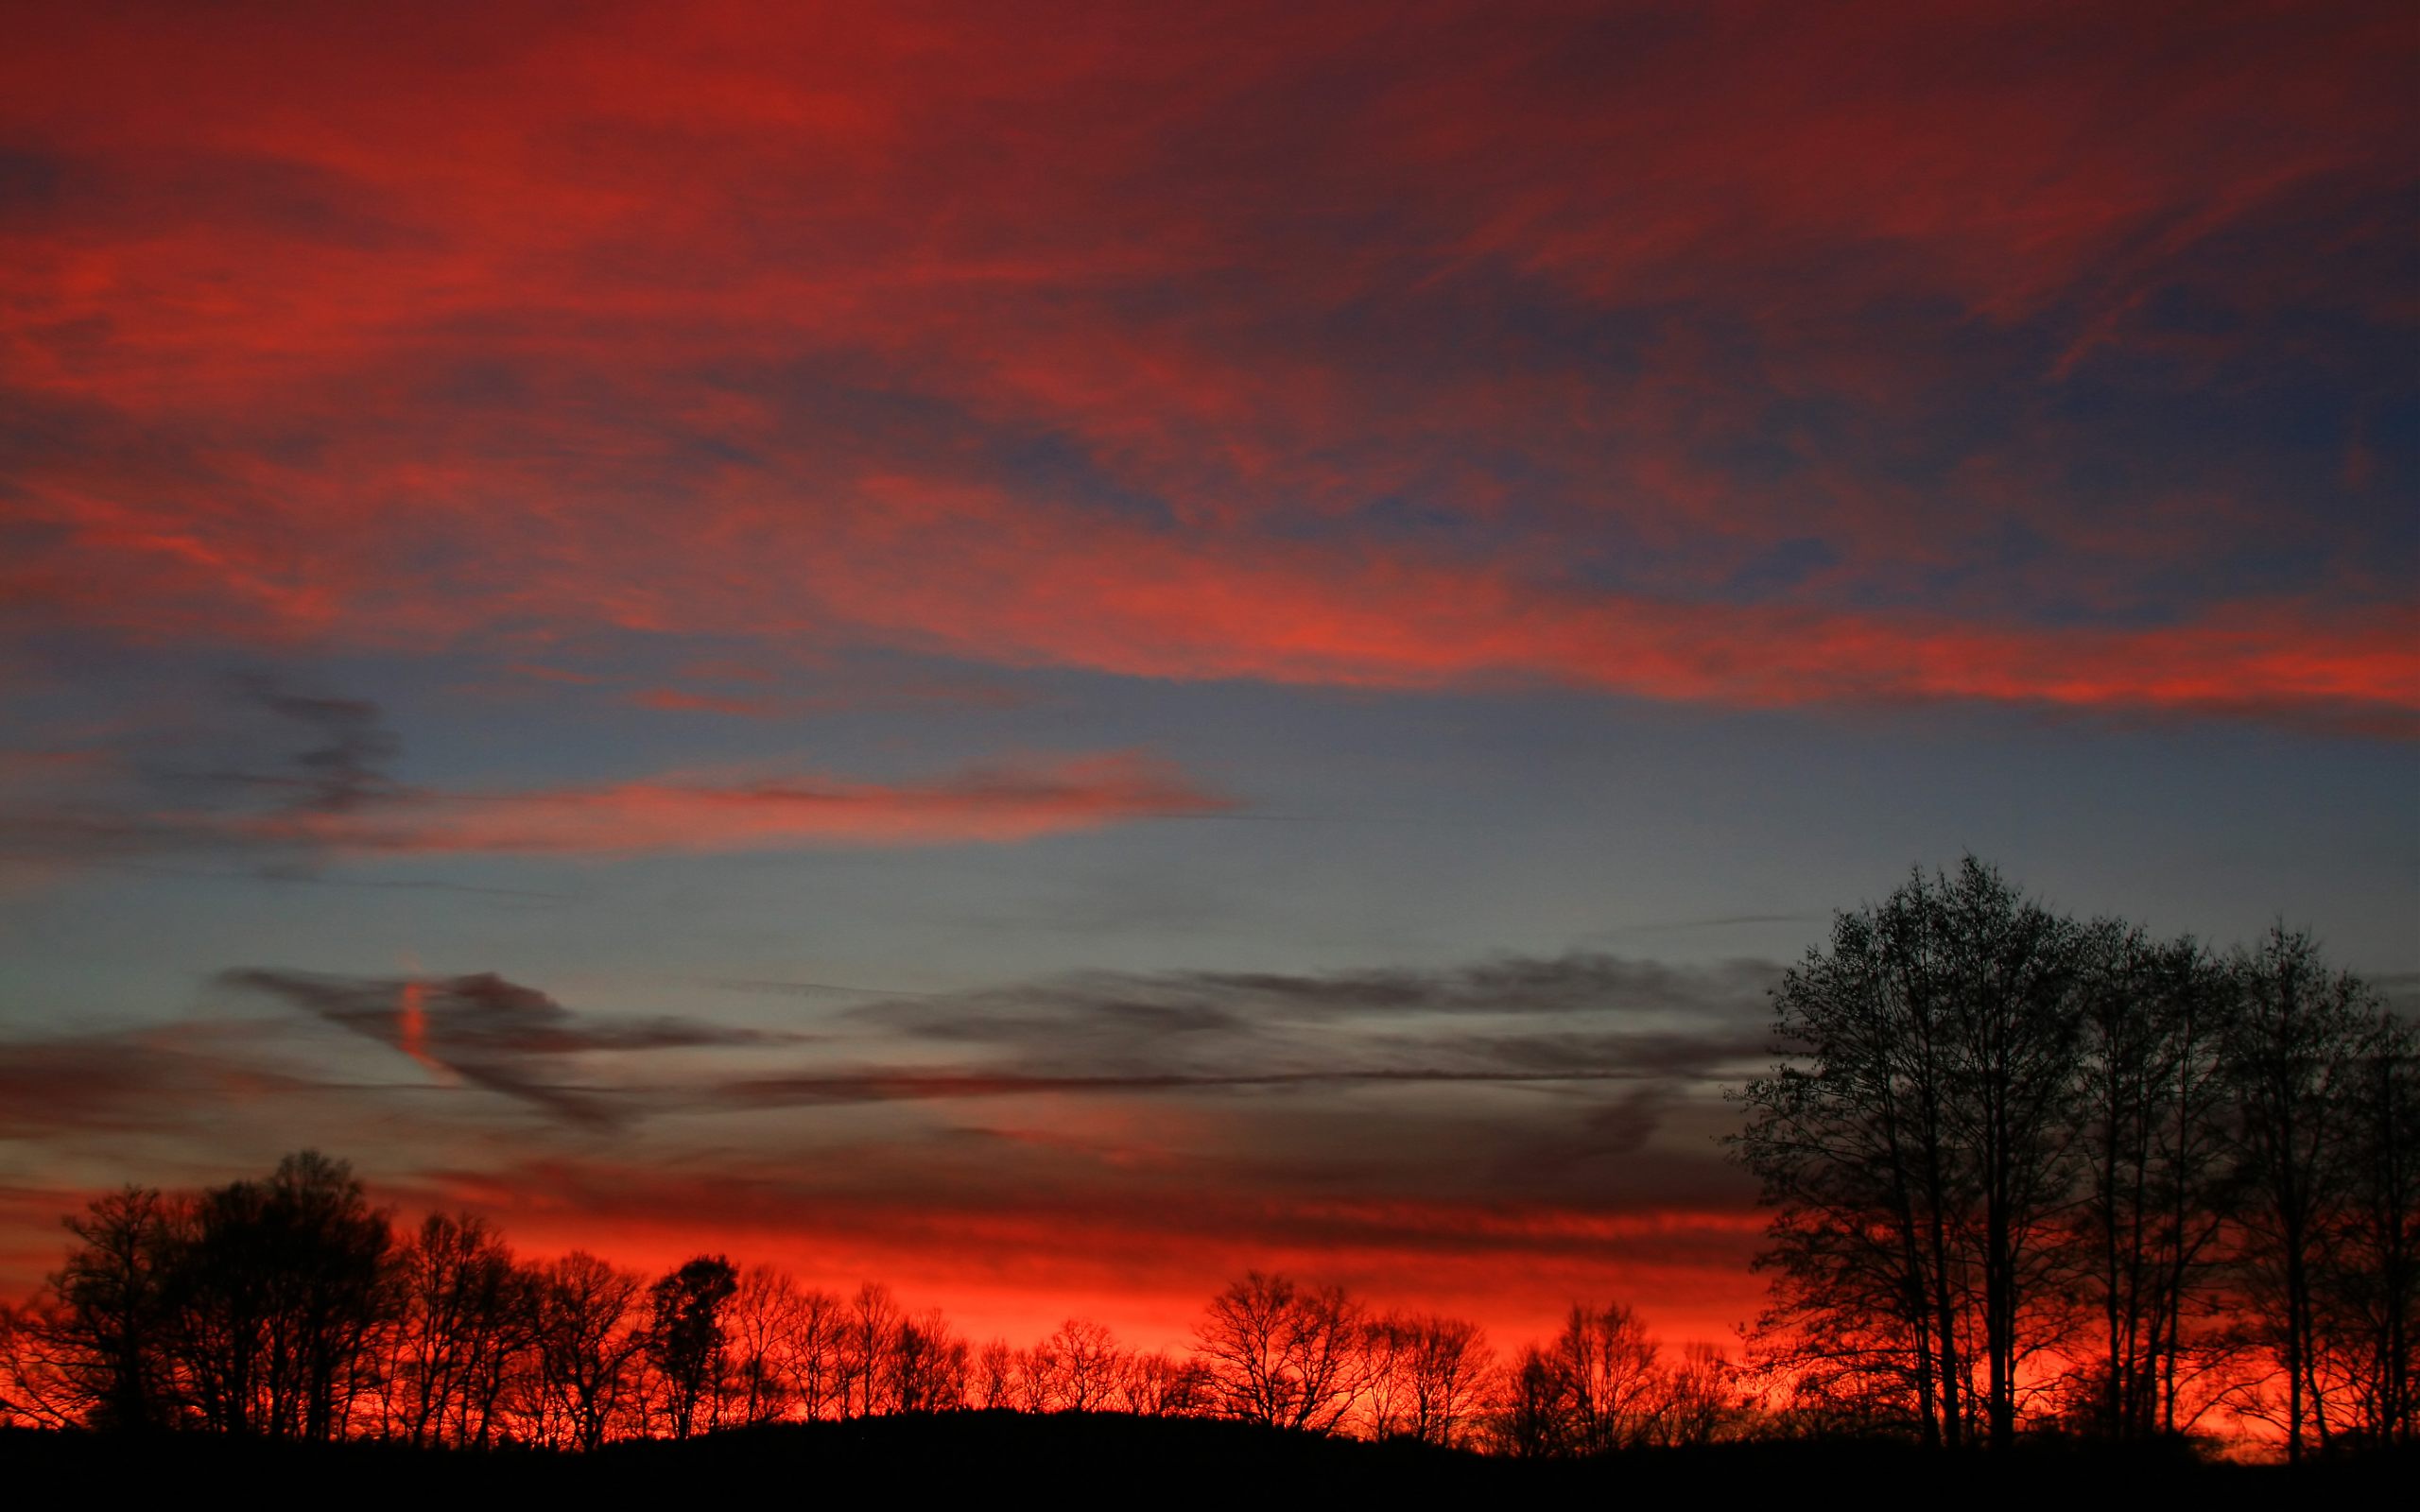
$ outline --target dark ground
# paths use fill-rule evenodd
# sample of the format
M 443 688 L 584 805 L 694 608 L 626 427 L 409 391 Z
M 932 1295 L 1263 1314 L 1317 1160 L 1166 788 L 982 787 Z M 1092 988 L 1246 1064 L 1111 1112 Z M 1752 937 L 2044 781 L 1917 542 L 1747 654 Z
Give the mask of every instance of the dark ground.
M 2003 1457 L 1927 1455 L 1897 1445 L 1777 1442 L 1622 1454 L 1586 1462 L 1518 1462 L 1403 1444 L 1374 1445 L 1220 1421 L 1082 1414 L 1036 1417 L 1006 1412 L 971 1412 L 738 1430 L 686 1442 L 619 1443 L 591 1456 L 516 1451 L 440 1452 L 369 1442 L 277 1446 L 198 1436 L 138 1438 L 0 1429 L 0 1500 L 26 1507 L 56 1504 L 42 1487 L 74 1487 L 80 1500 L 155 1487 L 183 1497 L 318 1496 L 381 1503 L 410 1494 L 536 1495 L 557 1505 L 567 1495 L 617 1504 L 640 1497 L 683 1507 L 716 1495 L 921 1503 L 945 1497 L 1133 1505 L 1210 1503 L 1366 1505 L 1373 1495 L 1420 1505 L 1605 1504 L 1646 1495 L 1659 1504 L 1729 1503 L 1741 1495 L 1767 1497 L 1777 1506 L 1843 1495 L 1894 1503 L 1900 1495 L 1939 1496 L 1952 1504 L 2133 1493 L 2139 1497 L 2317 1499 L 2330 1511 L 2402 1504 L 2420 1480 L 2412 1459 L 2284 1468 L 2201 1464 L 2183 1452 L 2032 1447 Z M 2151 1501 L 2147 1512 L 2186 1512 Z

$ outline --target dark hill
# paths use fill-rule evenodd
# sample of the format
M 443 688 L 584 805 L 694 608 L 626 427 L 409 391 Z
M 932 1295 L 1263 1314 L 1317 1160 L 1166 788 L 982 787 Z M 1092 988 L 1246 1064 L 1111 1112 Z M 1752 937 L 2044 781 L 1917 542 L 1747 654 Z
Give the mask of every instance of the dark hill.
M 690 1440 L 618 1443 L 591 1457 L 540 1451 L 420 1451 L 368 1441 L 307 1447 L 185 1435 L 132 1439 L 93 1434 L 0 1431 L 0 1483 L 17 1491 L 61 1485 L 131 1492 L 149 1485 L 168 1494 L 316 1491 L 335 1499 L 421 1493 L 533 1494 L 620 1504 L 636 1496 L 664 1495 L 683 1503 L 716 1493 L 850 1497 L 1061 1496 L 1092 1503 L 1238 1502 L 1244 1507 L 1383 1496 L 1493 1506 L 1608 1497 L 1935 1493 L 1988 1503 L 2090 1488 L 2171 1496 L 2277 1491 L 2283 1469 L 2202 1465 L 2182 1452 L 2046 1447 L 2021 1450 L 2005 1458 L 1928 1456 L 1895 1444 L 1779 1442 L 1621 1454 L 1588 1462 L 1516 1462 L 1405 1443 L 1373 1444 L 1216 1420 L 1082 1414 L 959 1413 L 739 1429 Z M 2325 1496 L 2369 1483 L 2409 1485 L 2410 1465 L 2311 1466 L 2294 1481 Z

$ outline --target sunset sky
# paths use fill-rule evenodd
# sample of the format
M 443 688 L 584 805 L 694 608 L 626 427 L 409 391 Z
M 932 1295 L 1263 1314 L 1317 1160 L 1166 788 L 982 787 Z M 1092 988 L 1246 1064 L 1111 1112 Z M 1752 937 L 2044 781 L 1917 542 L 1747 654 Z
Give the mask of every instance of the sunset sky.
M 304 1145 L 352 1160 L 382 1202 L 487 1212 L 528 1253 L 584 1246 L 636 1266 L 717 1248 L 839 1291 L 874 1278 L 974 1334 L 1030 1338 L 1073 1312 L 1164 1345 L 1248 1264 L 1477 1318 L 1511 1346 L 1581 1298 L 1631 1301 L 1666 1337 L 1720 1339 L 1758 1305 L 1753 1188 L 1722 1160 L 1723 1086 L 1765 1065 L 1766 991 L 1843 909 L 1972 850 L 2054 905 L 2231 944 L 2281 918 L 2406 999 L 2420 973 L 2420 11 L 2384 5 L 118 4 L 8 2 L 0 48 L 0 1297 L 23 1297 L 61 1253 L 58 1214 L 126 1178 L 178 1188 L 258 1173 Z

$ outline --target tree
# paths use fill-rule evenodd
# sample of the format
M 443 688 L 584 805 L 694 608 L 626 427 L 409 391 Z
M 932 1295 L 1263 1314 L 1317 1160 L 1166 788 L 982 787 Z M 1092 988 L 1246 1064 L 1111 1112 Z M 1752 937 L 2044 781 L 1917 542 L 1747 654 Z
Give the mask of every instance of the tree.
M 1138 1415 L 1164 1417 L 1190 1416 L 1202 1410 L 1209 1390 L 1206 1376 L 1199 1361 L 1180 1360 L 1163 1351 L 1133 1351 L 1125 1356 L 1118 1383 L 1118 1404 L 1122 1410 Z
M 1758 1264 L 1775 1278 L 1762 1339 L 1789 1349 L 1804 1381 L 1833 1401 L 1911 1422 L 1927 1444 L 1964 1443 L 1977 1418 L 1996 1446 L 2013 1439 L 2025 1361 L 2046 1343 L 2028 1310 L 2058 1257 L 2068 1188 L 2080 1042 L 2080 930 L 2013 890 L 1995 870 L 1969 856 L 1955 878 L 1914 876 L 1881 904 L 1837 917 L 1829 952 L 1814 949 L 1775 992 L 1775 1049 L 1784 1060 L 1739 1093 L 1750 1118 L 1735 1147 L 1775 1211 Z
M 701 1408 L 707 1415 L 709 1428 L 717 1420 L 727 1356 L 728 1337 L 722 1314 L 738 1289 L 738 1275 L 727 1258 L 716 1255 L 695 1257 L 659 1280 L 650 1290 L 648 1352 L 665 1385 L 666 1412 L 675 1439 L 686 1439 L 697 1430 Z
M 2228 966 L 2237 999 L 2221 1057 L 2221 1073 L 2236 1102 L 2233 1152 L 2244 1196 L 2238 1211 L 2238 1252 L 2246 1302 L 2286 1381 L 2283 1424 L 2290 1460 L 2301 1459 L 2308 1434 L 2325 1447 L 2330 1433 L 2321 1305 L 2327 1252 L 2343 1214 L 2344 1178 L 2355 1128 L 2348 1103 L 2360 1077 L 2358 1046 L 2377 1009 L 2367 989 L 2348 972 L 2328 971 L 2309 936 L 2278 925 L 2255 947 L 2235 952 Z
M 540 1269 L 536 1280 L 538 1346 L 544 1395 L 568 1425 L 573 1443 L 587 1452 L 599 1448 L 627 1412 L 648 1337 L 638 1317 L 643 1279 L 584 1252 L 576 1251 Z
M 1026 1369 L 1029 1411 L 1084 1411 L 1100 1409 L 1116 1386 L 1125 1357 L 1108 1328 L 1088 1318 L 1069 1318 L 1029 1352 Z
M 487 1443 L 510 1364 L 531 1344 L 534 1331 L 532 1282 L 486 1222 L 471 1215 L 431 1214 L 398 1257 L 397 1277 L 402 1297 L 389 1392 L 393 1412 L 392 1431 L 415 1445 L 432 1442 Z
M 965 1400 L 970 1356 L 968 1346 L 949 1325 L 944 1315 L 936 1308 L 915 1318 L 903 1319 L 893 1333 L 884 1374 L 887 1399 L 897 1412 L 937 1412 L 959 1408 Z
M 175 1418 L 174 1386 L 167 1351 L 166 1284 L 173 1208 L 154 1190 L 130 1185 L 92 1201 L 83 1214 L 64 1221 L 79 1243 L 46 1286 L 57 1306 L 43 1326 L 44 1343 L 79 1418 L 95 1426 L 137 1430 L 171 1426 Z
M 1368 1417 L 1373 1436 L 1383 1438 L 1400 1436 L 1441 1446 L 1458 1447 L 1466 1439 L 1484 1400 L 1493 1354 L 1477 1324 L 1433 1314 L 1389 1314 L 1369 1326 L 1370 1386 Z
M 2348 1121 L 2343 1218 L 2323 1285 L 2327 1312 L 2342 1343 L 2341 1371 L 2348 1384 L 2356 1430 L 2370 1446 L 2408 1447 L 2420 1437 L 2420 1370 L 2414 1370 L 2420 1321 L 2420 1027 L 2383 1012 L 2372 1014 L 2355 1045 L 2345 1101 Z
M 2085 951 L 2079 1151 L 2083 1181 L 2073 1249 L 2082 1302 L 2098 1318 L 2098 1347 L 2088 1371 L 2090 1427 L 2099 1434 L 2128 1438 L 2176 1433 L 2192 1419 L 2179 1416 L 2192 1318 L 2214 1309 L 2220 1239 L 2230 1197 L 2223 1149 L 2230 1104 L 2218 1056 L 2233 1001 L 2223 968 L 2190 938 L 2161 943 L 2117 920 L 2092 925 Z
M 1599 1308 L 1575 1304 L 1548 1356 L 1574 1451 L 1591 1453 L 1640 1445 L 1648 1440 L 1659 1397 L 1658 1347 L 1631 1308 L 1617 1302 Z
M 906 1318 L 888 1286 L 867 1281 L 850 1300 L 840 1325 L 841 1416 L 868 1416 L 896 1408 L 895 1399 L 886 1395 L 894 1381 L 890 1363 Z
M 1304 1287 L 1288 1277 L 1253 1271 L 1214 1298 L 1196 1332 L 1196 1348 L 1227 1416 L 1274 1425 L 1322 1432 L 1335 1430 L 1369 1385 L 1364 1309 L 1339 1286 Z
M 837 1296 L 820 1289 L 807 1289 L 797 1293 L 789 1310 L 784 1344 L 777 1360 L 787 1396 L 801 1417 L 813 1420 L 846 1410 L 846 1307 Z
M 370 1207 L 348 1164 L 307 1151 L 285 1158 L 267 1181 L 240 1181 L 206 1192 L 186 1211 L 171 1237 L 164 1292 L 172 1333 L 169 1348 L 186 1397 L 202 1425 L 226 1433 L 324 1440 L 343 1433 L 356 1400 L 373 1383 L 372 1336 L 393 1311 L 388 1262 L 393 1240 L 386 1212 Z
M 795 1383 L 785 1363 L 798 1350 L 807 1299 L 787 1274 L 761 1264 L 742 1273 L 729 1309 L 734 1401 L 739 1420 L 746 1425 L 772 1421 L 786 1416 L 795 1397 Z

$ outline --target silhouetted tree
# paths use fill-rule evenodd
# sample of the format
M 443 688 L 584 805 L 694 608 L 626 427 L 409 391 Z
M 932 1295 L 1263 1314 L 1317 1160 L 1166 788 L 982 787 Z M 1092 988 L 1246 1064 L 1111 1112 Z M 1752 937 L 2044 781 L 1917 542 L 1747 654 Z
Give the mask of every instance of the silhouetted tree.
M 516 1357 L 534 1344 L 536 1301 L 531 1280 L 517 1266 L 505 1244 L 481 1218 L 432 1214 L 396 1258 L 402 1313 L 395 1332 L 389 1396 L 394 1433 L 415 1444 L 443 1441 L 484 1445 L 491 1437 L 497 1407 Z
M 729 1309 L 728 1327 L 731 1342 L 733 1403 L 740 1423 L 752 1424 L 775 1420 L 786 1415 L 797 1396 L 795 1378 L 787 1364 L 800 1347 L 806 1298 L 787 1274 L 758 1264 L 742 1274 Z
M 1199 1361 L 1180 1360 L 1163 1351 L 1137 1351 L 1125 1354 L 1117 1384 L 1117 1403 L 1123 1410 L 1141 1415 L 1164 1417 L 1190 1416 L 1204 1410 L 1210 1395 L 1209 1378 Z
M 1659 1366 L 1654 1400 L 1647 1415 L 1646 1441 L 1664 1447 L 1690 1447 L 1715 1442 L 1737 1420 L 1739 1403 L 1733 1366 L 1719 1349 L 1707 1343 L 1684 1345 L 1679 1360 Z
M 2420 1370 L 2415 1370 L 2415 1320 L 2420 1318 L 2420 1026 L 2377 1011 L 2360 1029 L 2346 1079 L 2347 1139 L 2342 1219 L 2323 1285 L 2325 1304 L 2337 1335 L 2355 1432 L 2372 1446 L 2409 1446 L 2420 1437 Z
M 1546 1349 L 1530 1343 L 1519 1350 L 1507 1367 L 1492 1437 L 1500 1452 L 1518 1458 L 1544 1458 L 1570 1453 L 1572 1449 L 1559 1374 Z
M 2236 1156 L 2245 1196 L 2238 1212 L 2244 1299 L 2286 1377 L 2283 1422 L 2290 1460 L 2301 1458 L 2308 1435 L 2325 1446 L 2330 1433 L 2321 1305 L 2328 1250 L 2344 1215 L 2354 1124 L 2350 1099 L 2360 1080 L 2358 1046 L 2374 1009 L 2366 988 L 2348 972 L 2329 971 L 2309 936 L 2278 926 L 2254 947 L 2237 951 L 2229 963 L 2238 996 L 2221 1065 L 2236 1102 Z
M 1028 1411 L 1098 1410 L 1108 1400 L 1115 1387 L 1124 1357 L 1109 1329 L 1089 1319 L 1069 1318 L 1029 1352 L 1027 1365 Z
M 175 1419 L 175 1383 L 168 1351 L 167 1277 L 173 1259 L 170 1244 L 173 1209 L 155 1190 L 130 1186 L 90 1202 L 84 1214 L 64 1221 L 79 1243 L 45 1288 L 56 1304 L 39 1328 L 64 1393 L 59 1404 L 73 1403 L 77 1418 L 96 1426 L 139 1430 L 171 1425 Z
M 594 1452 L 627 1416 L 648 1338 L 638 1313 L 644 1280 L 584 1252 L 575 1252 L 538 1270 L 536 1286 L 538 1348 L 544 1397 L 568 1426 L 570 1439 L 579 1448 Z
M 798 1294 L 791 1314 L 780 1363 L 789 1395 L 800 1416 L 813 1420 L 845 1412 L 847 1308 L 838 1297 L 820 1289 L 806 1289 Z
M 1588 1454 L 1641 1445 L 1650 1440 L 1663 1398 L 1658 1346 L 1630 1308 L 1615 1302 L 1602 1308 L 1575 1304 L 1561 1332 L 1541 1356 L 1547 1372 L 1544 1409 L 1551 1418 L 1546 1440 L 1550 1452 Z
M 664 1277 L 650 1288 L 648 1353 L 665 1385 L 666 1416 L 675 1439 L 687 1439 L 700 1426 L 700 1409 L 707 1414 L 706 1427 L 713 1426 L 724 1380 L 728 1341 L 723 1314 L 738 1289 L 738 1276 L 727 1258 L 718 1255 L 695 1257 Z
M 2089 1371 L 2091 1425 L 2100 1434 L 2132 1438 L 2178 1431 L 2186 1353 L 2198 1342 L 2188 1331 L 2196 1315 L 2213 1309 L 2220 1237 L 2231 1195 L 2224 1149 L 2231 1105 L 2218 1057 L 2233 998 L 2223 969 L 2190 939 L 2161 943 L 2120 922 L 2103 919 L 2091 927 L 2084 951 L 2083 1052 L 2080 1061 L 2080 1156 L 2083 1177 L 2074 1254 L 2083 1304 L 2098 1320 L 2098 1350 Z
M 905 1318 L 889 1287 L 869 1281 L 862 1283 L 846 1307 L 840 1332 L 841 1407 L 842 1416 L 869 1416 L 892 1409 L 896 1402 L 886 1395 L 891 1384 L 890 1358 Z
M 918 1317 L 903 1319 L 891 1335 L 890 1353 L 883 1372 L 886 1398 L 893 1410 L 901 1412 L 932 1412 L 955 1409 L 964 1405 L 970 1351 L 939 1310 L 931 1310 Z
M 1368 1338 L 1370 1386 L 1367 1415 L 1373 1437 L 1405 1437 L 1455 1448 L 1465 1442 L 1484 1402 L 1493 1355 L 1476 1323 L 1435 1315 L 1392 1313 L 1371 1323 Z
M 1319 1432 L 1334 1431 L 1369 1386 L 1364 1309 L 1339 1286 L 1305 1287 L 1286 1277 L 1254 1271 L 1215 1297 L 1196 1332 L 1197 1349 L 1223 1412 L 1243 1419 Z
M 1880 905 L 1836 918 L 1830 952 L 1815 951 L 1776 989 L 1775 1049 L 1789 1058 L 1742 1092 L 1750 1119 L 1736 1146 L 1776 1211 L 1759 1264 L 1775 1276 L 1765 1338 L 1787 1337 L 1807 1377 L 1823 1392 L 1875 1405 L 1900 1400 L 1927 1443 L 1958 1445 L 1978 1415 L 1997 1445 L 2014 1436 L 2023 1363 L 2048 1339 L 2031 1331 L 2028 1303 L 2046 1283 L 2063 1243 L 2082 1025 L 2079 929 L 2016 894 L 1995 871 L 1970 856 L 1954 879 L 1915 876 Z
M 347 1164 L 308 1151 L 285 1159 L 267 1181 L 240 1181 L 204 1193 L 187 1213 L 174 1241 L 165 1289 L 174 1337 L 170 1347 L 189 1402 L 203 1424 L 222 1432 L 323 1440 L 343 1431 L 356 1399 L 373 1381 L 372 1336 L 392 1312 L 388 1263 L 392 1238 L 386 1213 L 371 1208 Z
M 976 1354 L 970 1375 L 969 1397 L 973 1405 L 980 1409 L 1012 1409 L 1021 1405 L 1020 1351 L 1006 1340 L 996 1337 L 985 1343 Z

